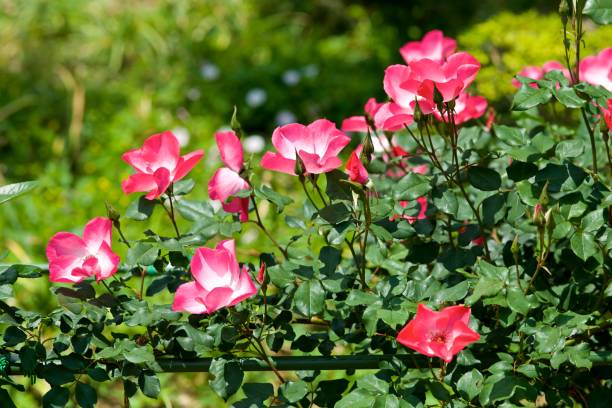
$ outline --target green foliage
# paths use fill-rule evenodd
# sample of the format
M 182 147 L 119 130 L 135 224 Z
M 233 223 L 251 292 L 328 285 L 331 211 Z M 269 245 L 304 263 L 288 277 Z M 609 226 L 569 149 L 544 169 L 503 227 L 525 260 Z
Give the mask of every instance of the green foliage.
M 472 27 L 461 34 L 458 39 L 459 46 L 474 55 L 480 62 L 482 67 L 478 75 L 477 92 L 488 99 L 496 101 L 514 93 L 514 88 L 511 83 L 512 78 L 523 68 L 531 65 L 540 66 L 550 60 L 565 61 L 562 31 L 557 13 L 541 14 L 535 11 L 520 13 L 503 12 L 494 17 Z M 586 34 L 584 47 L 581 51 L 582 56 L 592 55 L 610 46 L 609 38 L 612 37 L 612 26 L 597 27 L 585 25 Z M 593 8 L 586 9 L 596 11 L 595 5 L 605 3 L 597 1 L 589 1 Z M 532 90 L 533 97 L 548 93 Z

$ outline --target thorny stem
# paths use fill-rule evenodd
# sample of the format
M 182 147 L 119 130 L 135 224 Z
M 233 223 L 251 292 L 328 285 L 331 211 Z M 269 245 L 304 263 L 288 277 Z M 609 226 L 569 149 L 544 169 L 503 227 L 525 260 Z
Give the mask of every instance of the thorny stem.
M 483 237 L 484 241 L 483 249 L 484 249 L 486 259 L 490 259 L 490 255 L 486 238 L 484 234 L 484 224 L 479 213 L 479 212 L 472 202 L 464 187 L 459 179 L 459 173 L 453 178 L 455 183 L 459 188 L 478 222 L 480 233 Z M 454 117 L 453 110 L 449 109 L 449 105 L 447 103 L 447 115 L 449 120 L 448 122 L 453 153 L 453 158 L 455 162 L 456 169 L 459 169 L 459 165 L 457 153 L 458 148 L 457 147 L 458 133 Z
M 280 373 L 276 368 L 274 364 L 270 359 L 265 351 L 265 349 L 263 345 L 260 340 L 261 339 L 255 338 L 255 343 L 252 343 L 253 346 L 258 353 L 262 358 L 268 365 L 270 367 L 281 383 L 285 384 L 285 380 Z
M 586 127 L 589 134 L 591 149 L 593 165 L 593 172 L 596 177 L 598 176 L 597 165 L 597 157 L 595 139 L 594 132 L 589 124 L 585 108 L 583 107 L 581 110 L 582 117 L 584 121 Z M 610 160 L 609 153 L 608 155 L 608 160 Z M 606 146 L 607 149 L 607 143 Z
M 322 201 L 325 206 L 328 206 L 329 204 L 324 197 L 324 196 L 318 185 L 318 184 L 314 178 L 310 177 L 309 178 L 311 183 L 317 192 Z
M 132 248 L 130 244 L 125 237 L 122 231 L 120 224 L 117 222 L 118 223 L 113 222 L 113 225 L 118 232 L 119 235 L 121 239 L 120 239 L 128 248 Z
M 177 238 L 179 240 L 181 236 L 178 227 L 176 223 L 173 202 L 174 195 L 173 194 L 173 184 L 170 184 L 166 194 L 168 198 L 170 206 L 170 209 L 167 208 L 161 200 L 161 204 L 163 208 L 164 208 L 170 219 L 174 228 Z
M 252 193 L 250 197 L 253 204 L 257 220 L 255 223 L 264 233 L 270 240 L 281 252 L 285 259 L 289 258 L 287 251 L 281 246 L 267 229 L 263 223 L 259 212 L 255 197 Z
M 362 258 L 361 269 L 361 276 L 362 284 L 365 290 L 367 289 L 365 276 L 366 270 L 366 252 L 368 235 L 369 231 L 369 227 L 371 220 L 369 201 L 368 195 L 366 189 L 363 194 L 365 218 L 364 231 L 364 237 L 362 242 L 360 246 Z

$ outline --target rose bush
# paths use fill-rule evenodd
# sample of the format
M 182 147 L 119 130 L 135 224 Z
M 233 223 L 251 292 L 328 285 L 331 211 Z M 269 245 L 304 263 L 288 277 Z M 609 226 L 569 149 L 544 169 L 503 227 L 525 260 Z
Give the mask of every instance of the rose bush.
M 259 157 L 245 157 L 240 139 L 244 132 L 234 111 L 231 132 L 217 132 L 216 141 L 224 165 L 208 182 L 209 201 L 188 199 L 188 194 L 204 182 L 186 178 L 205 153 L 199 150 L 181 157 L 178 140 L 172 132 L 157 133 L 122 158 L 137 171 L 121 184 L 125 193 L 144 192 L 122 215 L 109 203 L 106 218 L 98 217 L 86 224 L 82 237 L 61 231 L 48 241 L 48 270 L 35 265 L 0 266 L 0 322 L 5 328 L 0 346 L 0 402 L 13 407 L 8 389 L 25 391 L 10 375 L 18 373 L 46 381 L 51 387 L 42 400 L 44 406 L 96 405 L 96 389 L 109 381 L 123 381 L 125 406 L 138 391 L 154 399 L 161 390 L 157 374 L 199 361 L 207 361 L 213 391 L 234 406 L 412 407 L 435 406 L 605 406 L 611 390 L 610 309 L 611 189 L 612 161 L 609 148 L 610 52 L 605 50 L 581 61 L 583 11 L 602 24 L 611 16 L 597 8 L 597 2 L 561 2 L 561 9 L 567 69 L 524 70 L 516 79 L 521 86 L 514 96 L 512 110 L 485 117 L 486 99 L 468 94 L 466 89 L 478 80 L 479 63 L 472 55 L 456 50 L 456 42 L 436 30 L 400 49 L 405 62 L 386 69 L 383 86 L 391 101 L 369 101 L 362 114 L 346 119 L 341 130 L 324 118 L 307 125 L 295 123 L 279 127 L 272 133 L 273 150 Z M 60 307 L 49 313 L 23 310 L 12 304 L 14 284 L 19 280 L 40 278 L 65 283 L 52 285 Z M 142 237 L 126 236 L 121 227 L 128 222 L 146 223 L 155 210 L 164 212 L 176 234 L 167 237 L 147 228 Z M 245 370 L 253 364 L 275 374 L 275 383 L 243 382 Z M 375 366 L 345 365 L 346 375 L 332 380 L 322 373 L 334 361 L 367 361 Z M 254 227 L 268 238 L 274 251 L 265 252 L 241 238 Z M 288 354 L 305 363 L 311 356 L 324 363 L 285 370 L 278 364 Z M 301 193 L 285 197 L 274 185 L 298 183 Z M 22 192 L 28 186 L 0 188 L 0 202 Z M 282 221 L 293 234 L 284 237 L 270 226 Z M 128 255 L 119 261 L 112 247 L 126 245 Z M 354 368 L 374 368 L 367 375 Z

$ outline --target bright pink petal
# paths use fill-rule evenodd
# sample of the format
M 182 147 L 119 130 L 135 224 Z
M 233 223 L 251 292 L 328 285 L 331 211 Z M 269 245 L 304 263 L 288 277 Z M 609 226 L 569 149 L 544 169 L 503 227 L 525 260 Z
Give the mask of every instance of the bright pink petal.
M 295 169 L 295 160 L 286 158 L 278 153 L 266 152 L 262 158 L 260 165 L 264 168 L 270 170 L 278 171 L 286 174 L 295 175 L 294 171 Z
M 209 314 L 223 307 L 231 306 L 231 300 L 234 293 L 234 289 L 229 287 L 216 287 L 209 292 L 204 299 L 204 302 Z
M 135 192 L 142 192 L 157 193 L 157 184 L 153 175 L 141 173 L 137 173 L 129 176 L 126 180 L 122 181 L 121 185 L 123 190 L 125 194 L 129 194 Z M 148 199 L 153 199 L 157 197 L 153 197 Z
M 208 293 L 195 282 L 189 282 L 181 285 L 177 288 L 172 306 L 172 311 L 186 312 L 194 314 L 204 314 L 209 313 L 201 298 L 206 296 Z
M 353 116 L 343 120 L 341 127 L 342 130 L 346 132 L 368 132 L 368 125 L 365 116 Z
M 47 244 L 46 251 L 47 258 L 51 263 L 55 258 L 62 257 L 82 258 L 88 255 L 88 251 L 87 247 L 81 238 L 74 234 L 67 232 L 59 232 L 54 235 Z
M 208 291 L 210 291 L 217 287 L 226 287 L 230 285 L 232 280 L 233 271 L 238 268 L 236 261 L 232 257 L 226 250 L 220 250 L 208 248 L 198 248 L 195 253 L 191 261 L 191 272 L 195 280 L 204 288 Z M 232 258 L 234 262 L 232 266 Z
M 109 218 L 97 217 L 87 223 L 83 232 L 83 240 L 91 254 L 95 254 L 103 243 L 105 243 L 109 246 L 111 245 L 112 229 L 112 222 Z
M 221 159 L 226 166 L 238 173 L 240 172 L 243 166 L 243 149 L 240 141 L 236 134 L 232 131 L 228 131 L 224 132 L 217 132 L 215 135 L 216 142 L 220 153 Z
M 155 172 L 153 176 L 157 187 L 155 191 L 151 192 L 144 197 L 150 200 L 154 199 L 162 195 L 166 191 L 169 186 L 171 182 L 171 174 L 169 170 L 163 167 L 159 167 Z
M 49 261 L 49 279 L 51 282 L 68 283 L 74 283 L 82 281 L 86 276 L 73 274 L 74 270 L 81 267 L 83 258 L 78 258 L 70 256 L 60 256 Z
M 410 107 L 412 102 L 416 99 L 416 93 L 403 88 L 401 85 L 411 79 L 411 68 L 404 65 L 390 65 L 385 71 L 383 83 L 384 90 L 391 99 L 403 107 Z
M 210 198 L 214 200 L 218 200 L 224 203 L 230 197 L 243 190 L 249 190 L 250 188 L 249 184 L 234 171 L 224 167 L 217 170 L 209 182 L 208 187 L 208 193 Z
M 298 148 L 314 149 L 311 138 L 309 136 L 306 126 L 296 123 L 292 123 L 276 128 L 272 135 L 272 143 L 282 157 L 289 159 L 295 159 L 295 153 Z
M 249 220 L 249 198 L 243 198 L 237 197 L 233 199 L 228 203 L 222 202 L 222 207 L 225 212 L 232 213 L 238 213 L 241 222 L 245 222 Z
M 232 306 L 252 296 L 257 293 L 257 289 L 254 284 L 245 265 L 242 270 L 242 271 L 232 294 L 230 304 Z
M 175 182 L 181 179 L 190 172 L 193 168 L 202 158 L 204 154 L 204 151 L 200 149 L 185 155 L 180 158 L 176 168 L 174 176 L 172 181 Z
M 309 153 L 304 151 L 299 151 L 298 154 L 303 161 L 306 172 L 312 174 L 320 174 L 325 173 L 340 167 L 342 163 L 341 159 L 335 156 L 327 158 L 322 158 L 314 154 Z
M 117 271 L 118 265 L 120 261 L 120 257 L 112 251 L 111 247 L 105 242 L 103 242 L 96 254 L 99 270 L 97 274 L 96 279 L 98 281 L 105 279 L 113 275 Z
M 346 164 L 346 170 L 348 174 L 351 181 L 361 184 L 366 184 L 368 180 L 368 173 L 366 169 L 360 159 L 357 151 L 353 151 L 350 156 Z

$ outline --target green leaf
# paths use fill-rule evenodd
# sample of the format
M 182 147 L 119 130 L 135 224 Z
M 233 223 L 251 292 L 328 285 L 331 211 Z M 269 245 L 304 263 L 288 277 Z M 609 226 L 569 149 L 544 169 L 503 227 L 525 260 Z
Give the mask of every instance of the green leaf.
M 400 406 L 400 401 L 397 396 L 396 396 L 392 394 L 386 394 L 388 395 L 381 396 L 377 396 L 374 403 L 373 408 L 399 408 Z
M 344 172 L 336 169 L 329 172 L 325 173 L 326 181 L 326 186 L 325 191 L 328 197 L 333 200 L 341 200 L 352 201 L 352 193 L 350 187 L 346 183 L 342 182 L 348 180 L 348 175 Z
M 0 187 L 0 204 L 1 204 L 17 197 L 28 192 L 37 187 L 38 183 L 37 181 L 27 181 L 25 182 L 16 183 L 3 186 Z
M 533 88 L 528 85 L 524 84 L 514 96 L 512 104 L 512 110 L 521 111 L 527 110 L 544 103 L 548 102 L 552 96 L 550 90 L 543 88 Z
M 13 401 L 12 400 L 10 394 L 5 389 L 1 388 L 0 389 L 0 402 L 1 400 L 3 404 L 6 404 L 2 406 L 5 408 L 17 408 Z
M 362 290 L 352 289 L 349 293 L 345 303 L 350 306 L 367 305 L 371 304 L 379 300 L 378 296 L 372 293 L 363 292 Z
M 42 404 L 43 402 L 43 408 L 61 408 L 66 406 L 69 400 L 70 395 L 68 389 L 61 387 L 52 387 L 43 397 Z
M 215 377 L 208 383 L 215 393 L 225 400 L 226 400 L 239 390 L 243 380 L 244 374 L 239 365 L 238 362 L 220 358 L 212 360 L 209 372 Z
M 581 227 L 583 231 L 588 232 L 594 232 L 600 229 L 604 225 L 605 221 L 602 209 L 598 209 L 588 213 L 582 218 L 581 223 Z
M 494 170 L 488 168 L 476 166 L 468 168 L 468 179 L 471 185 L 480 190 L 485 191 L 491 191 L 499 189 L 501 185 L 501 176 Z
M 594 238 L 592 234 L 583 231 L 578 229 L 571 239 L 570 244 L 571 244 L 571 248 L 578 257 L 585 261 L 591 256 L 597 252 L 598 248 Z
M 307 384 L 302 380 L 295 382 L 289 381 L 281 385 L 280 391 L 284 398 L 290 403 L 294 403 L 300 400 L 306 396 L 309 390 Z
M 584 149 L 584 144 L 582 140 L 578 139 L 570 139 L 572 140 L 567 140 L 560 142 L 557 146 L 555 151 L 557 156 L 561 158 L 567 158 L 578 157 L 583 153 Z
M 462 299 L 467 295 L 469 287 L 469 281 L 465 280 L 453 286 L 436 292 L 433 298 L 434 301 L 438 303 L 450 302 L 454 302 L 458 301 Z
M 434 198 L 434 203 L 437 208 L 441 211 L 447 214 L 456 215 L 458 208 L 458 203 L 456 195 L 450 190 L 445 190 L 441 198 Z
M 587 0 L 585 6 L 582 13 L 588 15 L 596 24 L 604 25 L 612 23 L 612 0 Z
M 506 169 L 507 175 L 508 173 L 508 178 L 514 181 L 519 181 L 527 179 L 535 175 L 538 171 L 538 167 L 534 164 L 529 162 L 525 162 L 517 160 L 513 160 L 513 162 Z
M 383 395 L 389 393 L 389 384 L 385 381 L 377 377 L 373 374 L 369 374 L 362 377 L 357 380 L 357 384 L 358 388 L 366 390 L 373 394 Z
M 558 101 L 565 106 L 569 108 L 579 108 L 583 106 L 587 102 L 578 96 L 573 88 L 569 87 L 562 87 L 558 88 L 558 90 L 555 86 L 552 90 L 553 94 Z
M 411 201 L 426 194 L 431 188 L 430 183 L 430 179 L 427 177 L 414 172 L 410 172 L 396 183 L 393 187 L 393 195 L 395 200 L 402 200 Z
M 508 306 L 514 311 L 523 315 L 527 315 L 530 308 L 530 304 L 528 300 L 524 294 L 522 290 L 514 286 L 507 289 L 507 298 Z
M 319 211 L 319 215 L 329 223 L 333 225 L 338 224 L 349 219 L 351 214 L 347 207 L 344 203 L 338 202 L 330 205 L 323 208 Z
M 92 408 L 96 405 L 97 401 L 97 395 L 95 389 L 90 385 L 79 381 L 76 385 L 75 393 L 76 399 L 79 405 L 84 408 Z
M 155 361 L 155 357 L 152 352 L 152 351 L 145 347 L 134 347 L 134 348 L 124 353 L 123 354 L 124 358 L 128 361 L 135 364 L 139 364 L 147 362 L 151 362 Z
M 159 249 L 150 244 L 140 242 L 128 249 L 126 261 L 127 265 L 138 265 L 147 266 L 152 265 L 157 259 Z
M 142 196 L 137 199 L 133 201 L 128 207 L 125 214 L 126 217 L 137 221 L 143 221 L 147 219 L 152 215 L 156 202 L 155 200 L 149 200 L 144 197 L 146 196 Z
M 294 303 L 297 310 L 301 314 L 309 317 L 321 313 L 323 310 L 325 298 L 325 291 L 321 283 L 317 280 L 312 280 L 308 281 L 305 281 L 300 284 L 294 295 Z
M 368 391 L 363 389 L 357 388 L 337 402 L 334 408 L 373 408 L 375 401 L 375 396 Z
M 160 382 L 155 373 L 143 372 L 139 375 L 138 382 L 139 386 L 144 395 L 151 398 L 157 398 L 161 390 Z
M 6 329 L 3 336 L 4 346 L 12 347 L 24 342 L 27 338 L 25 333 L 17 326 L 11 326 Z
M 281 213 L 284 209 L 285 206 L 291 204 L 293 201 L 293 199 L 282 195 L 276 192 L 272 189 L 266 185 L 262 185 L 262 186 L 258 188 L 254 188 L 253 193 L 258 197 L 266 200 L 274 204 L 277 208 L 278 213 Z
M 211 218 L 214 214 L 213 209 L 209 202 L 205 201 L 196 201 L 181 199 L 176 203 L 176 207 L 179 213 L 186 219 L 190 221 L 194 221 L 198 220 Z
M 481 391 L 483 386 L 483 375 L 476 369 L 467 372 L 460 377 L 457 383 L 457 388 L 468 401 L 470 401 L 476 397 Z
M 173 194 L 176 196 L 185 195 L 191 192 L 195 186 L 195 181 L 192 179 L 183 179 L 178 181 L 173 184 Z

